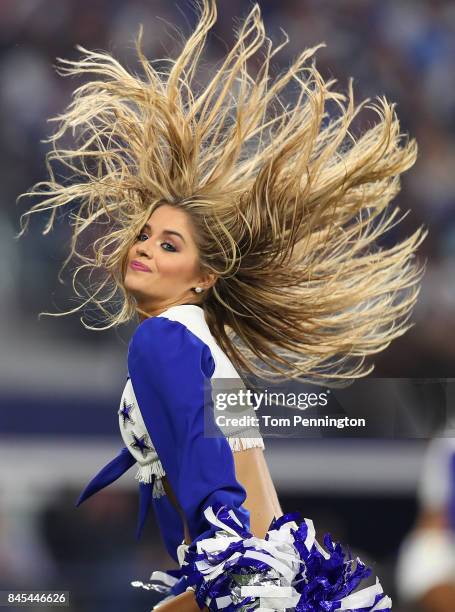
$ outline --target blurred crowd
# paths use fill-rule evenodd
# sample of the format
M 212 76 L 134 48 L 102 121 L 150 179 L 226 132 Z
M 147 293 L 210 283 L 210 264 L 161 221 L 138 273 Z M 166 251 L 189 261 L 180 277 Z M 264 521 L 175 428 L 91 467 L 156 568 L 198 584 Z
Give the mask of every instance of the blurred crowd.
M 413 318 L 417 326 L 375 359 L 377 376 L 451 376 L 455 355 L 455 131 L 455 4 L 449 0 L 284 0 L 259 0 L 268 32 L 276 42 L 282 39 L 281 27 L 289 34 L 290 42 L 275 59 L 278 69 L 287 65 L 301 49 L 323 42 L 327 45 L 316 53 L 316 65 L 325 77 L 335 77 L 341 90 L 346 88 L 349 76 L 353 76 L 356 102 L 380 95 L 395 103 L 402 130 L 417 139 L 420 155 L 414 167 L 402 176 L 401 191 L 396 200 L 402 211 L 412 210 L 394 232 L 393 239 L 408 236 L 423 223 L 430 233 L 420 248 L 420 258 L 427 261 L 423 284 Z M 74 306 L 69 280 L 63 288 L 57 281 L 57 273 L 69 250 L 69 228 L 62 222 L 48 236 L 41 235 L 46 219 L 33 217 L 29 232 L 19 240 L 12 238 L 19 230 L 19 217 L 29 203 L 16 197 L 46 176 L 44 158 L 49 146 L 45 141 L 55 125 L 46 121 L 64 110 L 77 83 L 73 79 L 60 77 L 55 70 L 56 57 L 72 59 L 79 55 L 74 45 L 111 51 L 121 61 L 133 66 L 135 37 L 142 22 L 144 29 L 144 47 L 149 58 L 172 56 L 178 41 L 175 25 L 186 35 L 196 20 L 189 0 L 0 0 L 0 142 L 0 298 L 1 326 L 6 327 L 13 312 L 16 321 L 34 321 L 41 310 L 57 311 Z M 161 559 L 150 556 L 148 547 L 134 549 L 122 544 L 126 517 L 134 515 L 131 511 L 132 497 L 109 497 L 112 523 L 96 523 L 96 514 L 87 509 L 84 523 L 80 515 L 74 516 L 70 494 L 60 498 L 49 503 L 35 519 L 40 521 L 36 558 L 29 538 L 24 548 L 8 518 L 8 510 L 0 507 L 0 572 L 3 588 L 12 584 L 23 585 L 22 575 L 39 570 L 37 581 L 57 580 L 56 584 L 78 584 L 80 593 L 88 574 L 80 568 L 82 548 L 95 543 L 80 539 L 99 535 L 92 550 L 97 550 L 108 584 L 103 588 L 102 576 L 91 574 L 104 593 L 112 593 L 105 609 L 133 609 L 132 600 L 123 601 L 116 589 L 128 575 L 137 576 L 139 567 L 154 567 Z M 218 0 L 219 17 L 204 60 L 210 65 L 219 60 L 231 40 L 236 17 L 244 15 L 253 3 L 246 0 Z M 83 333 L 78 316 L 68 316 L 45 330 L 62 340 L 109 346 L 115 341 L 112 334 Z M 376 116 L 366 113 L 358 127 L 366 127 Z M 42 561 L 31 567 L 36 559 L 47 559 L 48 566 Z M 109 547 L 115 541 L 116 558 Z M 66 551 L 72 550 L 73 558 L 68 561 Z M 96 557 L 91 572 L 100 566 Z M 90 610 L 86 604 L 76 609 Z M 104 609 L 94 602 L 94 609 Z

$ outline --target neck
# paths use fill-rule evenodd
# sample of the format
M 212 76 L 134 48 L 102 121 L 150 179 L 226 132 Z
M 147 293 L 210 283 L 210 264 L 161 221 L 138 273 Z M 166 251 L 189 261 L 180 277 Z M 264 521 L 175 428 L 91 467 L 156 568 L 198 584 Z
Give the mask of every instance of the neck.
M 170 308 L 175 306 L 182 305 L 190 305 L 201 306 L 201 304 L 194 303 L 182 301 L 183 302 L 172 302 L 155 306 L 153 307 L 148 307 L 147 310 L 144 310 L 139 307 L 137 308 L 137 312 L 140 323 L 146 319 L 151 317 L 158 316 Z

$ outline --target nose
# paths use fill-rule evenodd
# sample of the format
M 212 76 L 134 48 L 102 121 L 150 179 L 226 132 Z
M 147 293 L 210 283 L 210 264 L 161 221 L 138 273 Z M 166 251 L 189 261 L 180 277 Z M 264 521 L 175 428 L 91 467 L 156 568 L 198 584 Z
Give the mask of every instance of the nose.
M 148 246 L 152 243 L 151 242 L 148 238 L 148 240 L 138 242 L 136 246 L 136 252 L 138 255 L 142 255 L 148 258 L 151 258 L 152 252 L 151 246 Z

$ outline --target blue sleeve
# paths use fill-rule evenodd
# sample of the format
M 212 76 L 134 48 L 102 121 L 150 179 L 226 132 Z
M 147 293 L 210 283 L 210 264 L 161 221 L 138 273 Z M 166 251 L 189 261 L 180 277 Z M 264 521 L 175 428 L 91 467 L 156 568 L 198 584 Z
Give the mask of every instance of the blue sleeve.
M 204 422 L 211 418 L 210 431 L 216 428 L 210 393 L 210 379 L 214 371 L 215 364 L 209 347 L 183 324 L 163 317 L 154 317 L 144 321 L 139 325 L 130 342 L 128 354 L 128 369 L 134 391 L 145 425 L 165 471 L 169 482 L 185 515 L 193 542 L 213 536 L 216 530 L 204 515 L 204 509 L 217 503 L 227 506 L 248 529 L 250 525 L 249 511 L 242 505 L 246 497 L 245 488 L 236 480 L 233 454 L 225 437 L 205 437 L 204 432 Z M 204 400 L 209 401 L 208 410 L 204 411 Z

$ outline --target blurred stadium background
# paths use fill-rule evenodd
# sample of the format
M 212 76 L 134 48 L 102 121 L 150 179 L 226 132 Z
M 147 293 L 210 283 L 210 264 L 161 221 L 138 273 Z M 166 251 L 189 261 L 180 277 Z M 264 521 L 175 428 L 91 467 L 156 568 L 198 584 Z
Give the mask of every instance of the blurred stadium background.
M 45 121 L 68 105 L 76 81 L 58 76 L 53 68 L 56 57 L 76 58 L 75 45 L 108 50 L 130 65 L 133 60 L 133 39 L 141 22 L 145 28 L 144 44 L 150 59 L 173 54 L 172 23 L 188 33 L 195 19 L 187 0 L 0 0 L 0 237 L 0 298 L 2 343 L 0 449 L 0 589 L 55 589 L 71 591 L 71 612 L 146 610 L 158 598 L 128 586 L 131 579 L 146 579 L 152 569 L 173 567 L 164 550 L 152 516 L 139 543 L 134 538 L 137 504 L 137 485 L 132 470 L 106 490 L 76 510 L 73 504 L 83 486 L 121 447 L 116 412 L 126 373 L 126 349 L 134 326 L 107 332 L 87 332 L 77 316 L 37 318 L 40 310 L 58 312 L 75 305 L 67 272 L 65 284 L 58 284 L 57 273 L 69 249 L 69 227 L 62 222 L 48 237 L 40 235 L 46 219 L 36 218 L 20 241 L 14 240 L 26 202 L 15 203 L 17 196 L 45 176 L 44 156 L 48 146 L 40 141 L 51 133 L 52 125 Z M 450 377 L 455 360 L 455 4 L 449 0 L 338 0 L 260 0 L 269 34 L 280 40 L 280 26 L 290 34 L 290 43 L 276 58 L 278 67 L 287 64 L 302 47 L 326 42 L 316 55 L 318 70 L 337 79 L 341 89 L 352 74 L 357 100 L 382 94 L 396 103 L 402 129 L 418 139 L 419 158 L 414 168 L 404 175 L 397 205 L 413 211 L 389 235 L 390 241 L 409 234 L 422 222 L 431 230 L 419 253 L 429 261 L 414 317 L 415 327 L 376 359 L 375 377 Z M 415 490 L 426 442 L 422 439 L 380 440 L 266 440 L 267 458 L 285 511 L 296 509 L 315 520 L 317 534 L 327 530 L 372 564 L 386 591 L 395 597 L 394 572 L 397 550 L 416 515 Z M 246 13 L 251 3 L 241 0 L 219 0 L 219 19 L 206 54 L 207 70 L 217 61 L 232 38 L 233 19 Z M 360 129 L 374 120 L 375 116 L 364 110 L 355 125 Z M 395 612 L 407 610 L 395 599 Z

